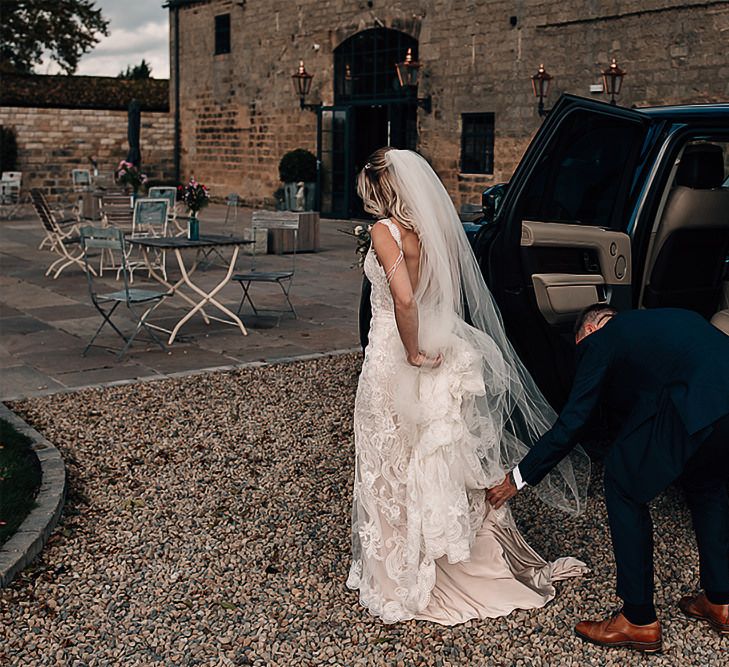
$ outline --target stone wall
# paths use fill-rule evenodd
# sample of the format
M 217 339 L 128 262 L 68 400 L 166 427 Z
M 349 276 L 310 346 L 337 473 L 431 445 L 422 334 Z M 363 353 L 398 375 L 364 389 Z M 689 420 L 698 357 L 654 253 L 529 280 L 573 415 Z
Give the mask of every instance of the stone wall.
M 13 127 L 16 133 L 18 149 L 18 170 L 23 171 L 23 190 L 38 186 L 54 198 L 66 196 L 71 190 L 71 169 L 76 168 L 90 168 L 88 156 L 93 156 L 98 162 L 101 178 L 109 181 L 119 161 L 126 157 L 128 151 L 127 132 L 127 112 L 95 109 L 61 109 L 0 106 L 0 125 Z M 174 179 L 174 123 L 170 113 L 143 111 L 141 115 L 141 148 L 144 171 L 153 179 Z
M 370 27 L 392 27 L 418 38 L 422 72 L 421 95 L 432 94 L 433 113 L 418 112 L 419 150 L 430 159 L 457 203 L 477 202 L 484 185 L 507 180 L 540 122 L 529 79 L 542 61 L 554 78 L 548 106 L 564 91 L 590 97 L 589 86 L 600 81 L 600 73 L 614 56 L 627 72 L 620 103 L 627 106 L 718 101 L 729 100 L 729 1 L 720 0 L 678 2 L 674 0 L 616 0 L 581 2 L 574 0 L 366 0 L 247 0 L 205 0 L 181 3 L 179 10 L 182 172 L 205 180 L 219 196 L 235 190 L 250 204 L 269 203 L 278 183 L 277 164 L 284 152 L 299 147 L 316 150 L 316 115 L 299 109 L 290 79 L 301 57 L 315 78 L 309 102 L 333 103 L 333 51 L 345 38 Z M 496 127 L 494 175 L 477 176 L 459 174 L 461 113 L 494 111 Z M 214 55 L 214 15 L 231 13 L 231 54 Z

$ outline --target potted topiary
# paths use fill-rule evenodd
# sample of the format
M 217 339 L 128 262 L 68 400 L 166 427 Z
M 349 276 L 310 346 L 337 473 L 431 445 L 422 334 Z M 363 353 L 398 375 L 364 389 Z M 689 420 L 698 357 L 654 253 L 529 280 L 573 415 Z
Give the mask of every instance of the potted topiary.
M 285 154 L 279 163 L 279 172 L 280 178 L 284 183 L 284 197 L 286 209 L 294 211 L 313 210 L 315 201 L 317 170 L 317 159 L 310 151 L 303 149 L 296 149 Z

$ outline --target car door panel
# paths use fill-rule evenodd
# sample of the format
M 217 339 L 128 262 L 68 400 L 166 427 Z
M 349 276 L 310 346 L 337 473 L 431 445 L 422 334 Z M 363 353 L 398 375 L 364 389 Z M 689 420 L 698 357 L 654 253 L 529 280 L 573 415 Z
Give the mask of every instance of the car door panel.
M 521 246 L 524 266 L 534 268 L 535 262 L 529 256 L 546 248 L 557 249 L 567 257 L 569 252 L 582 254 L 583 262 L 579 270 L 567 272 L 555 271 L 532 273 L 531 280 L 537 307 L 548 324 L 555 325 L 570 323 L 582 308 L 599 301 L 606 301 L 613 292 L 631 288 L 631 250 L 630 239 L 627 234 L 595 227 L 584 227 L 574 224 L 552 223 L 524 220 L 522 224 Z
M 590 304 L 605 300 L 605 282 L 602 276 L 586 274 L 534 274 L 532 277 L 535 296 L 539 310 L 549 324 L 559 324 L 571 322 L 579 311 Z

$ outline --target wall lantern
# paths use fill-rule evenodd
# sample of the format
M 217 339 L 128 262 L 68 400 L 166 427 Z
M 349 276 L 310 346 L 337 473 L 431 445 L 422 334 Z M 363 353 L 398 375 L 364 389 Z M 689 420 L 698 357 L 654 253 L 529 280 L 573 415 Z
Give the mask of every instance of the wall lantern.
M 538 112 L 541 117 L 546 116 L 550 110 L 545 108 L 544 101 L 548 95 L 551 81 L 553 78 L 545 69 L 544 65 L 540 63 L 537 73 L 531 77 L 532 86 L 534 94 L 538 99 Z
M 300 105 L 300 109 L 317 110 L 320 105 L 312 104 L 306 104 L 305 100 L 311 89 L 312 81 L 314 77 L 306 71 L 303 60 L 300 60 L 298 70 L 292 76 L 295 93 L 299 96 Z
M 619 67 L 615 58 L 612 58 L 610 66 L 602 72 L 604 87 L 605 92 L 611 96 L 610 104 L 616 105 L 616 98 L 620 93 L 624 76 L 627 73 Z
M 413 60 L 412 48 L 408 48 L 404 61 L 396 63 L 395 67 L 400 87 L 410 90 L 416 95 L 419 81 L 419 76 L 421 65 L 419 62 Z M 424 98 L 416 98 L 418 106 L 424 109 L 425 113 L 430 113 L 432 108 L 431 95 Z

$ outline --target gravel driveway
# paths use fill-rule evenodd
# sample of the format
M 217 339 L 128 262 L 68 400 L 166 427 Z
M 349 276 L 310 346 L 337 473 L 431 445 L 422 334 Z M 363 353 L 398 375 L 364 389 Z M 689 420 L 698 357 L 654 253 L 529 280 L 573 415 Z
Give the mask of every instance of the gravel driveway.
M 61 523 L 39 560 L 0 595 L 0 665 L 403 665 L 710 665 L 729 664 L 728 641 L 683 617 L 674 604 L 680 595 L 693 589 L 698 577 L 697 556 L 687 514 L 679 495 L 671 490 L 655 502 L 657 605 L 664 624 L 665 652 L 652 658 L 590 646 L 573 637 L 572 628 L 579 619 L 600 616 L 619 605 L 613 593 L 613 567 L 604 505 L 598 491 L 590 501 L 586 515 L 570 521 L 525 495 L 514 508 L 529 542 L 547 557 L 571 554 L 585 559 L 593 569 L 592 575 L 560 585 L 558 598 L 544 609 L 448 628 L 417 622 L 386 626 L 368 615 L 344 585 L 349 559 L 349 516 L 353 450 L 351 416 L 360 358 L 348 356 L 38 398 L 11 406 L 57 445 L 67 461 L 71 491 Z

